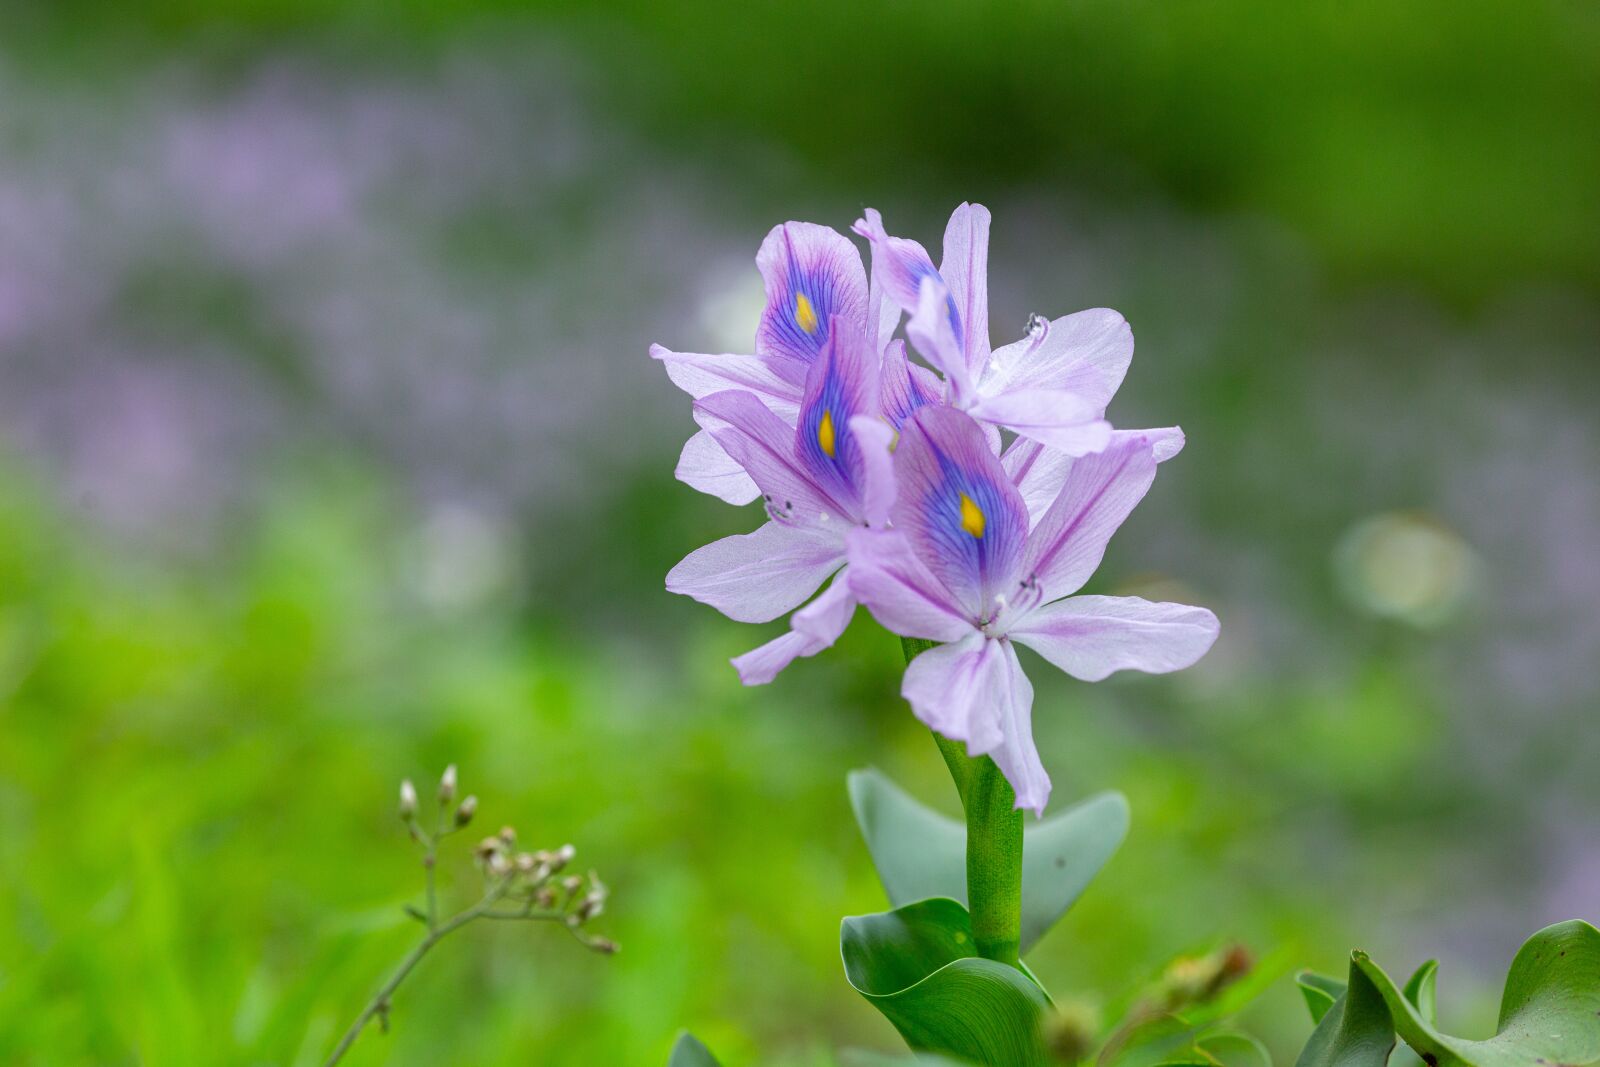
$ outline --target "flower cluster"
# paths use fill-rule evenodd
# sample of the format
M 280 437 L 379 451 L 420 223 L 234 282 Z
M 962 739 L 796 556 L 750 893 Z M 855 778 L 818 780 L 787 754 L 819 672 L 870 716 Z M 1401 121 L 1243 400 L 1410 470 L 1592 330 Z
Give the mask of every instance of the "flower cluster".
M 588 933 L 583 926 L 603 912 L 609 891 L 592 869 L 586 877 L 566 872 L 576 856 L 576 847 L 570 843 L 553 850 L 518 851 L 516 829 L 504 825 L 498 833 L 481 839 L 472 852 L 483 879 L 484 894 L 477 906 L 461 914 L 471 919 L 482 918 L 560 922 L 587 948 L 608 955 L 618 951 L 614 942 Z M 467 828 L 474 818 L 479 801 L 470 794 L 457 804 L 458 775 L 454 763 L 444 770 L 436 794 L 437 805 L 431 829 L 420 816 L 418 792 L 409 778 L 400 784 L 398 814 L 413 840 L 423 848 L 423 865 L 427 875 L 427 908 L 407 907 L 407 913 L 434 932 L 441 928 L 433 880 L 439 843 L 446 838 Z
M 761 500 L 767 522 L 751 533 L 724 538 L 690 554 L 669 573 L 666 586 L 745 622 L 763 623 L 793 610 L 789 632 L 732 661 L 746 685 L 767 683 L 792 661 L 831 646 L 861 605 L 895 634 L 940 642 L 910 663 L 901 689 L 919 719 L 942 735 L 965 742 L 969 755 L 991 755 L 1014 787 L 1018 806 L 1042 813 L 1051 787 L 1031 738 L 1032 689 L 1013 646 L 1023 643 L 1072 676 L 1094 682 L 1118 670 L 1173 671 L 1195 663 L 1217 637 L 1217 619 L 1206 609 L 1128 597 L 1074 596 L 1096 570 L 1110 538 L 1152 484 L 1157 466 L 1183 448 L 1180 429 L 1115 430 L 1104 414 L 1132 359 L 1133 335 L 1122 315 L 1100 308 L 1052 319 L 1032 315 L 1021 340 L 991 349 L 987 297 L 988 210 L 963 203 L 949 219 L 939 268 L 919 242 L 888 235 L 878 212 L 868 209 L 852 229 L 871 245 L 871 281 L 851 240 L 825 226 L 790 221 L 771 230 L 756 256 L 767 294 L 752 354 L 686 354 L 651 346 L 674 383 L 692 396 L 698 431 L 684 447 L 676 473 L 685 483 L 736 505 Z M 926 364 L 910 360 L 906 342 Z
M 424 936 L 346 1030 L 324 1065 L 338 1065 L 367 1026 L 375 1021 L 387 1033 L 393 995 L 425 955 L 450 934 L 480 920 L 497 920 L 558 923 L 582 945 L 603 956 L 618 952 L 617 943 L 587 931 L 586 924 L 603 912 L 608 891 L 592 870 L 587 877 L 564 873 L 577 854 L 571 843 L 554 850 L 518 851 L 516 830 L 508 826 L 480 842 L 473 853 L 483 877 L 483 893 L 476 903 L 450 916 L 440 911 L 436 882 L 440 843 L 471 825 L 479 805 L 476 796 L 468 795 L 457 804 L 458 774 L 453 763 L 441 775 L 431 813 L 424 813 L 415 784 L 408 779 L 401 782 L 396 812 L 412 840 L 421 848 L 426 890 L 424 906 L 405 905 L 404 912 L 425 928 Z

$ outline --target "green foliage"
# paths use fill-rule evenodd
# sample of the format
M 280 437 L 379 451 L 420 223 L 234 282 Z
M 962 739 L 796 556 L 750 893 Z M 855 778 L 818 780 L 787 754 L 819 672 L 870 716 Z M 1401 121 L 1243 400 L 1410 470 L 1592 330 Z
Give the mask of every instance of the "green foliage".
M 1079 1061 L 1096 1045 L 1095 1024 L 1078 1011 L 1057 1011 L 1026 965 L 1016 969 L 978 958 L 966 909 L 956 895 L 965 885 L 965 827 L 925 807 L 874 768 L 849 775 L 852 806 L 894 911 L 845 920 L 840 939 L 850 983 L 888 1018 L 912 1046 L 987 1063 L 1024 1064 Z M 1132 1006 L 1104 1044 L 1098 1062 L 1106 1067 L 1157 1067 L 1168 1064 L 1249 1067 L 1270 1066 L 1270 1057 L 1257 1041 L 1216 1021 L 1240 1001 L 1220 995 L 1230 987 L 1252 993 L 1241 980 L 1251 967 L 1247 954 L 1235 946 L 1201 957 L 1178 959 Z M 1029 948 L 1068 910 L 1122 842 L 1128 827 L 1128 805 L 1119 793 L 1095 796 L 1028 828 L 1023 862 L 1023 945 Z
M 1347 984 L 1340 980 L 1310 972 L 1302 972 L 1296 979 L 1314 1023 L 1319 1023 L 1345 992 Z
M 861 1050 L 847 1050 L 839 1056 L 839 1067 L 965 1067 L 961 1062 L 941 1056 L 929 1054 L 913 1055 L 891 1055 Z
M 1196 1041 L 1196 1047 L 1205 1058 L 1204 1063 L 1209 1067 L 1272 1067 L 1271 1057 L 1263 1044 L 1252 1035 L 1222 1026 L 1202 1034 Z
M 1394 1030 L 1381 996 L 1366 975 L 1352 961 L 1349 980 L 1329 1004 L 1317 998 L 1332 994 L 1338 983 L 1333 980 L 1318 978 L 1310 982 L 1302 977 L 1301 990 L 1314 990 L 1316 997 L 1308 993 L 1307 1000 L 1314 1017 L 1320 1016 L 1320 1020 L 1296 1063 L 1296 1067 L 1384 1067 L 1394 1044 Z
M 965 825 L 922 805 L 875 768 L 851 772 L 848 789 L 857 820 L 890 903 L 899 906 L 930 897 L 948 897 L 966 904 Z M 1024 953 L 1034 946 L 1074 903 L 1123 842 L 1129 825 L 1128 804 L 1119 793 L 1101 793 L 1025 827 L 1024 836 L 1021 945 Z
M 625 950 L 608 960 L 575 953 L 565 932 L 506 923 L 464 930 L 449 951 L 430 956 L 397 995 L 391 1033 L 368 1032 L 350 1053 L 351 1065 L 662 1063 L 675 1028 L 689 1021 L 728 1058 L 764 1045 L 774 1063 L 811 1067 L 780 1035 L 816 1033 L 864 1044 L 893 1035 L 855 1022 L 861 1006 L 838 978 L 837 916 L 867 907 L 878 891 L 869 871 L 817 859 L 850 852 L 855 837 L 837 775 L 882 745 L 867 702 L 842 696 L 820 713 L 805 693 L 743 691 L 725 661 L 743 635 L 689 628 L 669 651 L 578 638 L 501 599 L 461 613 L 420 604 L 408 582 L 414 519 L 363 476 L 280 489 L 260 521 L 241 529 L 225 561 L 185 561 L 180 569 L 126 550 L 113 553 L 9 483 L 0 486 L 0 1064 L 41 1067 L 141 1062 L 317 1065 L 418 935 L 402 906 L 420 902 L 417 858 L 394 808 L 397 777 L 435 775 L 451 760 L 470 770 L 486 832 L 513 822 L 532 843 L 579 845 L 578 872 L 598 867 L 622 901 L 604 921 Z M 457 908 L 477 900 L 476 874 L 441 869 L 440 907 Z
M 1353 953 L 1347 988 L 1320 976 L 1302 975 L 1299 982 L 1318 1025 L 1300 1058 L 1298 1067 L 1384 1067 L 1397 1034 L 1431 1067 L 1520 1067 L 1562 1065 L 1577 1067 L 1600 1062 L 1600 930 L 1575 919 L 1544 928 L 1526 942 L 1515 957 L 1506 980 L 1496 1034 L 1487 1040 L 1471 1040 L 1443 1034 L 1436 1029 L 1436 961 L 1425 962 L 1400 989 L 1364 952 Z
M 1271 1067 L 1270 1057 L 1260 1042 L 1248 1035 L 1225 1026 L 1198 1026 L 1178 1015 L 1158 1014 L 1121 1028 L 1096 1058 L 1096 1067 Z
M 1561 1064 L 1579 1067 L 1600 1061 L 1600 930 L 1576 920 L 1545 927 L 1520 948 L 1508 973 L 1495 1035 L 1487 1040 L 1474 1041 L 1442 1034 L 1434 1027 L 1432 1006 L 1433 970 L 1402 992 L 1366 954 L 1355 953 L 1354 963 L 1371 979 L 1392 1014 L 1395 1029 L 1429 1064 L 1444 1067 L 1525 1067 L 1529 1064 Z
M 885 913 L 844 919 L 841 929 L 841 946 L 846 974 L 852 986 L 887 1017 L 911 1047 L 978 1062 L 1037 1067 L 1050 1063 L 1040 1025 L 1050 1000 L 1036 982 L 1019 969 L 976 956 L 968 913 L 963 905 L 949 898 L 931 898 Z
M 691 1034 L 685 1031 L 679 1035 L 673 1047 L 667 1067 L 719 1067 L 718 1062 L 706 1046 Z
M 1432 1026 L 1436 1016 L 1436 979 L 1438 966 L 1437 961 L 1431 960 L 1421 965 L 1408 980 L 1403 991 L 1406 1000 L 1416 1007 L 1418 1014 Z M 1391 1058 L 1389 1067 L 1422 1067 L 1424 1062 L 1411 1045 L 1401 1044 Z

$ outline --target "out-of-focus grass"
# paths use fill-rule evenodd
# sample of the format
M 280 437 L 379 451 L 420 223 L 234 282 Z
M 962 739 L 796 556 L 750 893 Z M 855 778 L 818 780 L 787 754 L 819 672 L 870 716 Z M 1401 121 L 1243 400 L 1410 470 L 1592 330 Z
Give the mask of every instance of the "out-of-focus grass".
M 393 811 L 396 781 L 458 763 L 487 830 L 512 822 L 526 843 L 573 843 L 615 890 L 603 928 L 624 946 L 613 960 L 590 956 L 555 930 L 474 928 L 430 957 L 395 1002 L 393 1035 L 366 1034 L 353 1063 L 652 1063 L 685 1023 L 721 1048 L 731 1063 L 810 1062 L 831 1044 L 894 1044 L 886 1026 L 847 992 L 837 960 L 837 918 L 883 905 L 847 810 L 843 772 L 875 761 L 934 801 L 952 801 L 932 746 L 895 696 L 896 642 L 860 621 L 839 649 L 762 690 L 741 690 L 724 660 L 756 636 L 683 607 L 681 626 L 566 630 L 564 605 L 498 597 L 469 610 L 432 608 L 415 594 L 411 520 L 370 473 L 287 480 L 219 558 L 198 566 L 112 555 L 14 479 L 0 496 L 0 860 L 0 1057 L 9 1063 L 312 1063 L 416 934 L 399 905 L 414 898 L 420 875 Z M 1218 702 L 1159 681 L 1090 689 L 1040 677 L 1039 729 L 1061 802 L 1098 787 L 1125 787 L 1136 812 L 1131 842 L 1034 962 L 1054 988 L 1122 995 L 1174 953 L 1231 932 L 1296 964 L 1337 958 L 1345 919 L 1330 903 L 1364 877 L 1342 869 L 1338 892 L 1316 883 L 1317 847 L 1295 838 L 1307 807 L 1360 813 L 1415 770 L 1431 723 L 1404 679 L 1375 664 L 1366 682 L 1285 708 L 1266 693 L 1235 709 L 1231 730 L 1183 722 Z M 1281 988 L 1257 1021 L 1285 1052 L 1304 1030 L 1289 991 Z M 445 895 L 465 901 L 475 877 L 461 855 L 445 865 Z M 1381 829 L 1355 853 L 1375 862 L 1406 844 Z
M 112 562 L 13 490 L 5 496 L 4 559 L 3 877 L 0 900 L 0 1058 L 17 1063 L 310 1062 L 416 933 L 397 909 L 417 888 L 419 871 L 392 811 L 399 776 L 425 777 L 456 760 L 490 830 L 507 821 L 531 844 L 573 842 L 617 892 L 606 926 L 626 947 L 614 961 L 590 956 L 556 931 L 476 928 L 432 957 L 395 1006 L 397 1038 L 366 1037 L 357 1062 L 516 1062 L 651 1062 L 680 1023 L 697 1022 L 715 1036 L 747 1007 L 750 1028 L 798 1036 L 835 995 L 832 928 L 847 899 L 870 900 L 870 872 L 854 858 L 846 804 L 833 774 L 871 726 L 826 703 L 784 712 L 727 684 L 714 646 L 675 669 L 624 634 L 601 648 L 559 630 L 560 609 L 539 612 L 527 626 L 507 607 L 464 618 L 432 618 L 408 595 L 403 554 L 383 498 L 357 480 L 279 499 L 262 527 L 243 531 L 227 562 L 200 574 Z M 462 855 L 446 868 L 446 893 L 466 903 L 474 876 Z

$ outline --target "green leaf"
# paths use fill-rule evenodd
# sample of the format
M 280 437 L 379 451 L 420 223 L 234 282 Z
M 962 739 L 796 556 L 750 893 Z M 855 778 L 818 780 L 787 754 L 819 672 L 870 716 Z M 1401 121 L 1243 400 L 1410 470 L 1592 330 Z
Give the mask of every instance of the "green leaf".
M 1422 964 L 1407 982 L 1403 990 L 1406 1000 L 1415 1007 L 1420 1018 L 1430 1026 L 1436 1023 L 1436 983 L 1438 963 L 1435 959 Z
M 902 1054 L 895 1055 L 856 1049 L 848 1049 L 839 1054 L 840 1067 L 970 1067 L 969 1063 L 931 1054 L 911 1055 Z
M 1406 999 L 1417 1009 L 1420 1016 L 1430 1025 L 1434 1024 L 1436 1011 L 1435 996 L 1435 984 L 1438 962 L 1430 960 L 1417 969 L 1407 982 L 1403 992 Z M 1424 1061 L 1408 1044 L 1401 1044 L 1390 1059 L 1390 1067 L 1423 1067 Z
M 1305 970 L 1296 976 L 1296 981 L 1306 1002 L 1314 1023 L 1319 1023 L 1327 1012 L 1345 992 L 1346 984 L 1340 980 Z
M 680 1033 L 671 1052 L 667 1067 L 719 1067 L 718 1062 L 705 1045 L 688 1032 Z
M 1134 1024 L 1107 1043 L 1097 1059 L 1097 1067 L 1271 1067 L 1270 1055 L 1256 1039 L 1229 1027 L 1198 1026 L 1175 1014 L 1157 1014 Z
M 1197 1028 L 1176 1015 L 1158 1014 L 1132 1025 L 1108 1042 L 1097 1058 L 1097 1067 L 1161 1067 L 1165 1065 L 1204 1065 L 1208 1062 L 1195 1046 Z
M 841 949 L 847 977 L 853 987 L 889 1019 L 912 1049 L 987 1064 L 1004 1064 L 1008 1067 L 1044 1067 L 1050 1062 L 1041 1037 L 1041 1019 L 1051 1003 L 1039 985 L 1022 971 L 975 955 L 968 913 L 963 905 L 950 898 L 930 898 L 881 914 L 846 918 L 841 925 Z
M 1222 1029 L 1205 1034 L 1196 1041 L 1197 1047 L 1208 1055 L 1211 1061 L 1221 1067 L 1272 1067 L 1271 1056 L 1261 1042 L 1249 1035 L 1236 1030 Z
M 1383 970 L 1362 953 L 1355 954 L 1355 966 L 1371 980 L 1392 1014 L 1395 1028 L 1431 1067 L 1579 1067 L 1600 1062 L 1600 930 L 1576 920 L 1544 928 L 1527 941 L 1517 953 L 1507 977 L 1496 1035 L 1481 1042 L 1439 1034 L 1433 1023 L 1433 971 L 1425 965 L 1406 987 L 1417 994 L 1414 1000 L 1396 987 Z
M 1296 1067 L 1384 1067 L 1395 1044 L 1395 1032 L 1384 999 L 1374 984 L 1356 962 L 1352 962 L 1347 986 L 1326 1009 L 1296 1063 Z M 1329 993 L 1337 982 L 1323 978 L 1319 989 Z
M 890 903 L 897 907 L 933 897 L 947 897 L 966 904 L 965 825 L 924 806 L 874 767 L 849 774 L 849 791 L 857 820 Z M 1021 951 L 1028 951 L 1072 905 L 1121 844 L 1130 825 L 1128 805 L 1122 794 L 1111 792 L 1095 795 L 1024 829 L 1021 935 Z

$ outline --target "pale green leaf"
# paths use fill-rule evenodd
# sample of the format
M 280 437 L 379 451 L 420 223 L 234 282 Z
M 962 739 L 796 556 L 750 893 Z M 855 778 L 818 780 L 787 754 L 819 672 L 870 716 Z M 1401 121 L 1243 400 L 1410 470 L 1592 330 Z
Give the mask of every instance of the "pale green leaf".
M 855 815 L 890 903 L 897 907 L 933 897 L 948 897 L 966 904 L 965 825 L 922 805 L 875 768 L 851 772 L 848 785 Z M 1058 921 L 1112 856 L 1128 832 L 1129 814 L 1126 799 L 1117 793 L 1101 793 L 1025 827 L 1021 930 L 1021 948 L 1025 953 Z
M 718 1062 L 705 1045 L 686 1031 L 679 1034 L 670 1055 L 667 1067 L 719 1067 Z

